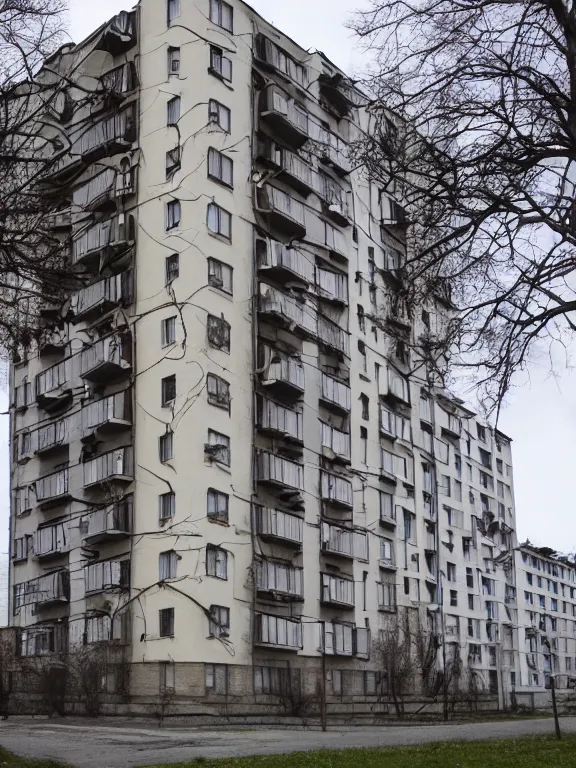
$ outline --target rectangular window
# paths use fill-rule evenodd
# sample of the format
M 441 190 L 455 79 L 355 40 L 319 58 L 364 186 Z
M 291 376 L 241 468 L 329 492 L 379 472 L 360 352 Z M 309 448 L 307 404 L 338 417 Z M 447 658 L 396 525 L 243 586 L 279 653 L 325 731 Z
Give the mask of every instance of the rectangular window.
M 233 187 L 233 160 L 226 155 L 213 148 L 209 148 L 208 153 L 208 177 L 215 179 L 230 187 Z
M 162 407 L 170 406 L 176 398 L 176 375 L 172 375 L 161 379 L 161 401 Z
M 364 671 L 364 695 L 376 695 L 376 672 Z
M 284 667 L 254 666 L 253 670 L 254 678 L 254 694 L 284 694 L 290 690 L 290 685 L 289 670 Z
M 173 459 L 173 432 L 167 432 L 159 438 L 159 449 L 160 461 L 165 462 Z
M 209 404 L 211 404 L 228 410 L 230 406 L 230 384 L 222 378 L 212 374 L 207 374 L 207 395 Z
M 167 126 L 173 126 L 177 124 L 180 118 L 181 108 L 181 98 L 178 96 L 171 98 L 167 103 Z
M 449 476 L 441 475 L 440 492 L 443 495 L 447 497 L 451 497 L 451 479 Z
M 223 209 L 215 203 L 209 203 L 207 210 L 207 225 L 210 232 L 217 234 L 229 240 L 231 240 L 232 217 L 230 213 Z
M 232 6 L 222 0 L 210 0 L 210 21 L 215 24 L 225 29 L 230 32 L 233 32 L 233 10 Z
M 226 466 L 230 466 L 231 459 L 230 446 L 230 438 L 227 436 L 210 429 L 208 431 L 208 440 L 205 451 L 211 459 Z
M 228 666 L 225 664 L 205 664 L 205 685 L 206 691 L 213 694 L 224 695 L 228 694 Z
M 208 545 L 206 549 L 206 571 L 207 575 L 224 580 L 227 580 L 227 551 L 219 547 Z
M 168 47 L 168 74 L 178 74 L 180 71 L 180 48 L 176 47 Z
M 468 594 L 468 606 L 470 610 L 474 610 L 474 595 L 472 594 Z
M 380 504 L 380 520 L 395 520 L 395 512 L 394 499 L 393 495 L 386 492 L 381 491 L 379 492 Z
M 473 572 L 472 568 L 468 567 L 466 569 L 466 583 L 468 588 L 473 589 L 474 587 L 474 581 Z
M 225 57 L 222 49 L 214 46 L 210 46 L 210 72 L 220 77 L 224 80 L 231 82 L 232 80 L 232 62 L 229 58 Z
M 177 170 L 179 170 L 181 166 L 181 151 L 179 146 L 171 150 L 167 151 L 166 156 L 166 179 L 169 180 Z
M 180 225 L 181 217 L 181 205 L 179 200 L 171 200 L 166 205 L 166 231 L 176 228 Z
M 229 515 L 229 498 L 228 494 L 212 489 L 208 489 L 207 496 L 207 516 L 209 520 L 219 522 L 228 523 Z
M 209 631 L 210 636 L 217 637 L 228 637 L 230 629 L 230 611 L 227 607 L 212 605 L 210 608 Z
M 172 491 L 159 496 L 159 517 L 160 521 L 165 521 L 174 518 L 175 514 L 175 495 Z
M 166 285 L 168 285 L 179 276 L 179 254 L 172 254 L 167 256 L 165 260 L 165 275 Z
M 217 317 L 212 315 L 208 315 L 207 322 L 207 331 L 208 341 L 211 346 L 226 352 L 230 352 L 230 332 L 231 328 L 229 323 L 227 323 L 223 317 Z
M 174 636 L 174 608 L 168 608 L 159 610 L 159 633 L 160 637 L 170 637 Z
M 453 607 L 457 607 L 458 603 L 457 592 L 456 590 L 450 590 L 450 606 Z
M 230 109 L 214 99 L 210 99 L 209 104 L 208 119 L 209 123 L 216 124 L 226 132 L 230 134 L 231 128 L 231 113 Z
M 176 316 L 171 316 L 173 317 L 166 318 L 161 321 L 161 337 L 162 345 L 165 346 L 175 343 L 176 339 Z
M 176 578 L 177 572 L 177 554 L 173 550 L 160 553 L 159 558 L 159 580 L 162 581 L 173 578 Z
M 447 580 L 451 582 L 456 582 L 456 565 L 452 563 L 447 563 Z
M 208 284 L 213 287 L 218 289 L 230 295 L 233 295 L 233 268 L 222 262 L 213 258 L 208 258 Z
M 170 25 L 172 21 L 176 18 L 180 16 L 180 0 L 167 0 L 167 24 Z

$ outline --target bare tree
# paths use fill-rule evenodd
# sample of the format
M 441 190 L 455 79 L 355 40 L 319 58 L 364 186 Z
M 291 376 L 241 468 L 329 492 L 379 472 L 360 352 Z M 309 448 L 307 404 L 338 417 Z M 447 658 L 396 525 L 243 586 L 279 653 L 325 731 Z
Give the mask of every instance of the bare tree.
M 404 225 L 408 256 L 402 275 L 406 294 L 416 307 L 418 299 L 441 295 L 459 310 L 439 337 L 432 328 L 429 341 L 430 360 L 450 361 L 469 370 L 489 410 L 499 406 L 515 375 L 537 354 L 555 354 L 555 346 L 563 351 L 574 337 L 574 281 L 576 149 L 576 5 L 573 0 L 490 0 L 468 4 L 453 0 L 373 0 L 368 10 L 357 13 L 351 25 L 374 55 L 374 66 L 365 84 L 374 97 L 369 109 L 375 134 L 361 138 L 355 147 L 359 161 L 385 194 L 402 202 L 406 210 L 395 208 L 384 228 Z
M 383 680 L 394 706 L 397 717 L 401 719 L 404 715 L 404 704 L 406 695 L 413 692 L 415 680 L 417 675 L 417 666 L 413 635 L 411 630 L 409 614 L 406 612 L 401 615 L 395 616 L 393 621 L 389 621 L 386 629 L 382 630 L 379 638 L 375 645 L 376 656 L 379 660 L 381 667 Z

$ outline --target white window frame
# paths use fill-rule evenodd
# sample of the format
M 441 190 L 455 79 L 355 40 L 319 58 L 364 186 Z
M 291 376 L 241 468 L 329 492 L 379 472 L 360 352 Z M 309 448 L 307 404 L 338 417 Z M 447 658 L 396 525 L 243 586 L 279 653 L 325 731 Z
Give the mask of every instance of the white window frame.
M 179 253 L 173 253 L 166 257 L 165 262 L 165 284 L 170 285 L 173 281 L 179 277 Z
M 223 0 L 210 0 L 210 10 L 209 17 L 211 22 L 224 29 L 232 33 L 233 31 L 233 7 Z
M 164 318 L 161 322 L 161 343 L 163 347 L 171 345 L 176 342 L 176 330 L 177 316 L 170 316 L 172 317 Z
M 232 239 L 232 214 L 227 211 L 215 203 L 209 203 L 207 207 L 207 225 L 209 232 L 224 238 L 230 242 Z
M 208 123 L 218 125 L 221 129 L 227 133 L 231 133 L 231 110 L 221 103 L 214 99 L 210 99 L 208 107 Z
M 167 0 L 167 25 L 170 26 L 171 22 L 175 19 L 179 17 L 181 12 L 180 4 L 180 0 Z
M 177 95 L 169 99 L 167 103 L 167 126 L 173 126 L 177 125 L 180 119 L 181 113 L 181 97 Z
M 180 200 L 174 199 L 166 202 L 166 216 L 165 227 L 166 231 L 170 231 L 179 227 L 181 222 L 181 205 Z
M 208 282 L 210 286 L 231 296 L 233 295 L 233 268 L 229 265 L 212 257 L 207 258 L 208 266 Z
M 181 51 L 180 47 L 168 47 L 168 75 L 180 74 L 181 58 Z
M 212 637 L 228 637 L 230 633 L 230 608 L 218 605 L 210 605 L 209 634 Z
M 161 522 L 174 519 L 175 515 L 175 492 L 168 492 L 163 494 L 159 495 L 159 519 Z
M 172 550 L 159 553 L 159 580 L 163 581 L 177 577 L 177 570 L 178 556 L 176 552 Z
M 172 375 L 165 377 L 161 379 L 161 403 L 162 407 L 170 407 L 174 402 L 176 398 L 176 377 L 173 373 Z M 167 397 L 167 393 L 168 383 L 174 381 L 174 388 L 173 397 Z
M 232 77 L 233 67 L 231 59 L 227 58 L 221 48 L 211 45 L 210 48 L 210 71 L 214 74 L 220 77 L 225 81 L 232 82 Z
M 206 513 L 209 520 L 228 523 L 229 515 L 229 495 L 214 488 L 209 488 L 207 492 L 207 502 Z M 220 508 L 225 505 L 225 510 Z M 211 505 L 214 509 L 211 511 Z
M 213 453 L 213 460 L 217 463 L 230 467 L 231 465 L 231 440 L 229 436 L 212 429 L 208 429 L 208 434 L 207 445 L 212 446 L 218 446 L 220 449 L 217 454 Z
M 218 546 L 211 545 L 206 546 L 206 575 L 212 577 L 222 580 L 228 580 L 228 551 Z
M 159 637 L 173 637 L 175 632 L 175 612 L 174 608 L 165 608 L 159 610 Z M 162 615 L 170 615 L 171 617 L 170 623 L 171 627 L 171 632 L 166 633 L 162 633 Z
M 159 437 L 159 453 L 160 461 L 164 463 L 165 462 L 174 459 L 174 436 L 173 432 L 169 431 Z
M 230 386 L 229 382 L 214 374 L 209 373 L 206 380 L 207 384 L 207 395 L 208 403 L 217 407 L 229 410 L 230 406 Z
M 233 160 L 225 154 L 210 146 L 208 153 L 208 177 L 221 183 L 230 188 L 234 187 L 233 179 L 234 171 Z

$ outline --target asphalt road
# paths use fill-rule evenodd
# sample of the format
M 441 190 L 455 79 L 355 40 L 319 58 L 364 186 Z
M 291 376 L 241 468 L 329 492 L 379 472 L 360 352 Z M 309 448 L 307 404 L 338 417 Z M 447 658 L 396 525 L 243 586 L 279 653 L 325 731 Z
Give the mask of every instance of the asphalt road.
M 283 753 L 324 748 L 377 747 L 418 744 L 436 741 L 489 739 L 553 733 L 553 719 L 524 720 L 453 725 L 334 728 L 325 733 L 314 730 L 287 730 L 277 729 L 213 730 L 181 726 L 159 728 L 149 723 L 88 721 L 58 722 L 19 718 L 0 723 L 0 745 L 25 757 L 53 759 L 83 768 L 124 768 L 172 763 L 200 757 L 211 758 Z M 562 729 L 576 734 L 576 717 L 562 718 Z

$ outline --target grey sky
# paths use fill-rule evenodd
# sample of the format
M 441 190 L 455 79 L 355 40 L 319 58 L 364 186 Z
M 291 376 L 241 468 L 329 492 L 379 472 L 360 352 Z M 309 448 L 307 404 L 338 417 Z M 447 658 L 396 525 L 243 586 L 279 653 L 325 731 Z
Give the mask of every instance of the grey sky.
M 519 539 L 530 538 L 535 544 L 546 545 L 567 552 L 576 548 L 576 516 L 572 515 L 572 473 L 576 473 L 574 461 L 576 437 L 576 374 L 562 373 L 559 382 L 549 376 L 544 360 L 541 366 L 534 366 L 530 376 L 518 381 L 519 385 L 513 392 L 501 417 L 500 428 L 513 438 L 516 503 Z M 360 0 L 253 0 L 252 7 L 305 48 L 318 48 L 346 71 L 356 71 L 367 61 L 358 49 L 354 50 L 354 41 L 344 25 L 351 11 L 361 4 Z M 119 0 L 71 0 L 71 36 L 76 43 L 121 9 L 130 9 L 130 2 Z M 0 514 L 4 515 L 7 529 L 8 492 L 8 427 L 4 417 L 0 437 L 0 460 L 5 469 L 3 473 L 4 483 L 0 482 Z M 0 551 L 7 549 L 7 532 L 0 536 Z M 0 392 L 0 410 L 5 411 L 7 403 L 5 395 Z

